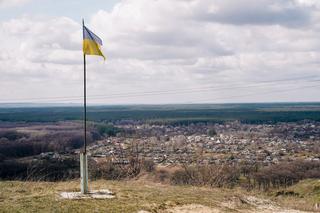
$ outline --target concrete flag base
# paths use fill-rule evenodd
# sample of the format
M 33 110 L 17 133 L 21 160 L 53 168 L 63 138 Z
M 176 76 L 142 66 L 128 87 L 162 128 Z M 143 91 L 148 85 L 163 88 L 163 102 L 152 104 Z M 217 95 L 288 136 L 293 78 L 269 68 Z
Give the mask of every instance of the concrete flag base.
M 74 200 L 83 199 L 108 199 L 115 198 L 115 194 L 110 191 L 106 189 L 102 190 L 93 190 L 84 194 L 81 192 L 61 192 L 60 194 L 60 198 L 63 199 L 72 199 L 70 200 L 76 199 Z

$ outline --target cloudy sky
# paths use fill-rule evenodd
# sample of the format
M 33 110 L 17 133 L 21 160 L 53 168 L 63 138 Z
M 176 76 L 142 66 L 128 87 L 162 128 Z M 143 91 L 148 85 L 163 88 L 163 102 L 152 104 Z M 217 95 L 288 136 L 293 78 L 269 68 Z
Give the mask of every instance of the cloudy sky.
M 108 59 L 104 62 L 100 57 L 88 56 L 87 76 L 89 104 L 131 104 L 196 103 L 261 102 L 320 101 L 320 0 L 314 0 L 107 0 L 0 0 L 0 39 L 1 43 L 0 56 L 0 102 L 16 102 L 81 103 L 83 92 L 83 69 L 81 20 L 84 16 L 87 27 L 101 37 L 104 43 L 103 50 Z

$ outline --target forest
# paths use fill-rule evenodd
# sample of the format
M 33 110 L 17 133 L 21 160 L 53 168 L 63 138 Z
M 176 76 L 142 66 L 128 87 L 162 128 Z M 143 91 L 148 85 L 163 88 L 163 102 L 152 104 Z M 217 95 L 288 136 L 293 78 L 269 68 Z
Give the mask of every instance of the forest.
M 320 103 L 282 103 L 264 104 L 259 104 L 194 104 L 186 105 L 134 105 L 112 106 L 92 106 L 88 107 L 88 120 L 95 121 L 102 121 L 113 122 L 127 120 L 144 121 L 152 123 L 167 123 L 180 125 L 201 122 L 223 122 L 233 120 L 238 120 L 245 123 L 265 123 L 290 122 L 309 119 L 310 120 L 320 121 Z M 79 106 L 69 106 L 43 107 L 40 105 L 37 107 L 21 107 L 19 104 L 19 107 L 6 107 L 4 106 L 0 108 L 0 121 L 5 122 L 53 122 L 71 120 L 79 120 L 83 119 L 83 108 Z

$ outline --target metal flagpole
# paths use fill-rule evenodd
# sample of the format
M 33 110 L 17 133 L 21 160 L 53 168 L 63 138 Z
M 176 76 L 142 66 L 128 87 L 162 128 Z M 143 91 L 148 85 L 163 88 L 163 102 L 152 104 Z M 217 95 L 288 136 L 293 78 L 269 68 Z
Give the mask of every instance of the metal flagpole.
M 83 53 L 84 65 L 84 146 L 83 150 L 80 154 L 80 163 L 81 183 L 81 193 L 84 194 L 88 193 L 88 173 L 87 156 L 87 152 L 86 148 L 87 142 L 87 137 L 86 131 L 87 133 L 86 122 L 87 118 L 86 99 L 86 57 L 85 53 Z M 82 20 L 83 34 L 83 39 L 84 37 L 84 19 Z
M 86 144 L 87 140 L 85 139 L 87 139 L 86 134 L 86 119 L 87 115 L 85 114 L 87 114 L 86 107 L 86 56 L 84 52 L 83 56 L 84 60 L 84 154 L 86 154 Z M 84 27 L 84 19 L 83 21 L 83 29 Z

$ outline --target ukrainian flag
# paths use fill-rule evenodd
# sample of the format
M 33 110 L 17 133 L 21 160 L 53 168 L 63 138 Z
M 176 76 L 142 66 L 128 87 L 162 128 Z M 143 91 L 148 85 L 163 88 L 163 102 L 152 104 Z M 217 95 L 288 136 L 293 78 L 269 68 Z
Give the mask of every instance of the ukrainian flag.
M 102 52 L 101 49 L 102 44 L 102 40 L 96 35 L 86 27 L 83 24 L 83 53 L 86 55 L 95 55 L 102 56 L 105 60 L 105 57 Z

